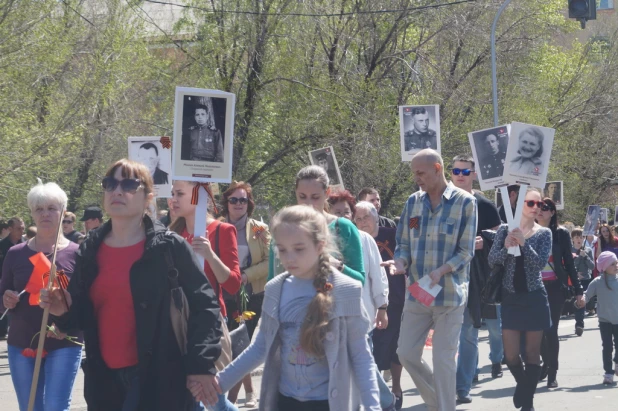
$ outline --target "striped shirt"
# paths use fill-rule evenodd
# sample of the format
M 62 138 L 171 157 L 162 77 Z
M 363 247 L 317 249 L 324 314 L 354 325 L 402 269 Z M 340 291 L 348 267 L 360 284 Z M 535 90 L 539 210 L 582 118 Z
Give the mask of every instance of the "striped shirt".
M 455 187 L 452 183 L 448 184 L 442 195 L 440 203 L 433 211 L 428 194 L 420 190 L 409 197 L 404 207 L 397 229 L 396 239 L 397 243 L 394 257 L 404 259 L 409 267 L 408 274 L 411 285 L 446 263 L 451 267 L 452 272 L 442 277 L 439 283 L 443 288 L 431 305 L 438 306 L 458 306 L 466 304 L 469 278 L 469 264 L 474 254 L 477 225 L 477 211 L 476 200 L 473 195 Z M 408 293 L 409 300 L 414 301 L 413 297 Z

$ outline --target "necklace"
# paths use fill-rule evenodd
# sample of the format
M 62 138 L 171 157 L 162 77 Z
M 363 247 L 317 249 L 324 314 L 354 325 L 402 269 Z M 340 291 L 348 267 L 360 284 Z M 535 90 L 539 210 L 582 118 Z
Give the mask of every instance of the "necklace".
M 534 228 L 534 224 L 524 235 L 525 240 L 527 237 L 528 239 L 528 236 L 532 231 Z

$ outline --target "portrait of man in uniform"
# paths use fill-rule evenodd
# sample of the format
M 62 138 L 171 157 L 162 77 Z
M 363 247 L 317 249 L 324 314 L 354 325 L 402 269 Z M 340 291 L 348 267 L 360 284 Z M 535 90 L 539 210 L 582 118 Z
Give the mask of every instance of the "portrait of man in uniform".
M 401 132 L 402 146 L 402 157 L 404 161 L 409 160 L 417 152 L 423 149 L 430 148 L 440 152 L 439 111 L 438 105 L 431 105 L 429 106 L 400 106 L 400 113 Z
M 194 161 L 223 162 L 223 135 L 216 125 L 211 98 L 204 97 L 200 99 L 199 103 L 193 106 L 193 111 L 194 125 L 189 126 L 183 138 L 183 153 L 180 159 Z
M 340 171 L 335 156 L 333 148 L 331 146 L 311 151 L 309 154 L 311 164 L 319 166 L 325 170 L 329 178 L 329 186 L 343 188 L 342 177 L 341 179 Z
M 143 136 L 139 137 L 128 137 L 128 158 L 141 163 L 147 166 L 153 179 L 155 197 L 162 198 L 171 196 L 171 164 L 172 160 L 171 155 L 171 141 L 170 137 L 153 136 Z
M 476 161 L 476 170 L 481 190 L 488 190 L 503 184 L 502 178 L 504 173 L 505 160 L 509 141 L 509 125 L 500 126 L 468 133 L 468 135 L 473 155 Z

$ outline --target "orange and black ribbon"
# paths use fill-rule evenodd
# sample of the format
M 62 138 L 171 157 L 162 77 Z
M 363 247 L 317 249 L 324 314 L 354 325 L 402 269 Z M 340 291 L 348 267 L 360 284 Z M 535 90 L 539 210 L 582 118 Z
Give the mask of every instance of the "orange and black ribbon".
M 218 212 L 216 205 L 216 203 L 213 195 L 212 192 L 210 183 L 196 183 L 192 191 L 191 204 L 196 205 L 198 204 L 199 192 L 200 187 L 204 187 L 211 201 L 212 201 L 213 207 L 215 214 L 219 213 Z
M 171 142 L 170 137 L 169 137 L 164 136 L 160 138 L 160 142 L 163 148 L 166 149 L 170 149 L 171 147 Z

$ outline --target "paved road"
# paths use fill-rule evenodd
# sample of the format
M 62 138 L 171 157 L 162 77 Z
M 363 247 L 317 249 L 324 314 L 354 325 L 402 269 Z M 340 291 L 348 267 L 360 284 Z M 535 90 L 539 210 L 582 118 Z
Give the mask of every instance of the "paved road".
M 587 329 L 582 337 L 577 337 L 573 334 L 574 319 L 562 320 L 560 325 L 561 345 L 561 368 L 558 375 L 559 388 L 550 391 L 540 382 L 535 401 L 536 410 L 579 410 L 609 411 L 618 409 L 618 386 L 605 387 L 601 384 L 602 380 L 601 342 L 596 318 L 588 318 L 586 323 Z M 486 331 L 482 329 L 480 348 L 481 370 L 480 381 L 472 390 L 473 403 L 466 405 L 458 405 L 457 410 L 492 411 L 514 409 L 511 398 L 515 381 L 505 368 L 505 377 L 495 380 L 491 378 L 488 356 L 489 350 Z M 18 411 L 17 405 L 8 369 L 6 341 L 0 341 L 0 411 Z M 426 409 L 409 376 L 405 372 L 402 384 L 405 390 L 403 411 L 421 411 Z M 83 394 L 83 377 L 80 373 L 74 389 L 72 410 L 81 411 L 86 410 Z M 426 360 L 431 365 L 431 350 L 427 349 L 424 354 Z M 260 377 L 254 377 L 255 388 L 259 391 Z M 240 410 L 250 410 L 243 407 L 244 400 L 241 393 Z

